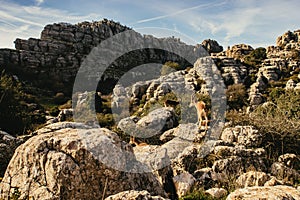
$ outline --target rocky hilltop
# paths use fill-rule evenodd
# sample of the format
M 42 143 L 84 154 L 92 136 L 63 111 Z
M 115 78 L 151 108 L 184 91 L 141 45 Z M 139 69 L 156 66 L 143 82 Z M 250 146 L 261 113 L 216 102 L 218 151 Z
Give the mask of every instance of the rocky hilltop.
M 45 26 L 40 39 L 31 38 L 27 40 L 20 39 L 16 39 L 15 44 L 15 50 L 9 49 L 0 49 L 0 66 L 5 69 L 13 72 L 26 80 L 56 91 L 61 87 L 71 84 L 79 68 L 83 58 L 90 52 L 92 48 L 98 45 L 102 41 L 113 35 L 129 29 L 129 28 L 113 21 L 105 20 L 97 22 L 84 22 L 74 25 L 66 23 L 59 23 Z
M 47 25 L 42 32 L 40 39 L 31 38 L 27 40 L 16 39 L 15 44 L 16 49 L 0 49 L 0 67 L 6 71 L 1 75 L 0 94 L 1 99 L 0 128 L 7 131 L 0 131 L 0 187 L 0 199 L 105 199 L 109 200 L 128 199 L 225 199 L 229 200 L 248 199 L 272 199 L 289 200 L 300 199 L 300 146 L 300 31 L 288 32 L 277 38 L 275 46 L 254 49 L 249 44 L 237 44 L 224 50 L 215 40 L 208 39 L 199 44 L 187 45 L 175 38 L 156 38 L 152 36 L 144 36 L 127 27 L 113 21 L 103 20 L 98 22 L 85 22 L 74 25 L 66 23 Z M 142 41 L 143 45 L 152 44 L 177 49 L 176 53 L 153 48 L 145 48 L 138 51 L 131 51 L 124 56 L 118 56 L 121 51 L 118 42 L 112 46 L 113 51 L 104 52 L 106 57 L 117 57 L 101 78 L 97 86 L 90 90 L 79 89 L 71 96 L 75 77 L 82 64 L 98 63 L 97 58 L 89 55 L 91 51 L 98 53 L 103 51 L 98 45 L 110 37 L 128 30 L 136 36 L 127 41 L 129 46 Z M 145 67 L 140 75 L 142 79 L 133 79 L 135 83 L 117 82 L 124 74 L 137 66 L 149 63 L 158 63 L 155 73 Z M 188 106 L 192 99 L 192 93 L 195 99 L 204 101 L 209 122 L 208 131 L 202 123 L 197 125 L 197 109 Z M 89 67 L 89 78 L 99 80 L 95 68 Z M 29 123 L 39 121 L 38 125 L 24 132 Z M 152 73 L 156 75 L 147 80 L 143 78 Z M 21 129 L 12 129 L 23 122 Z M 12 120 L 11 127 L 6 125 Z M 225 106 L 219 102 L 228 102 Z M 134 141 L 130 136 L 136 136 Z

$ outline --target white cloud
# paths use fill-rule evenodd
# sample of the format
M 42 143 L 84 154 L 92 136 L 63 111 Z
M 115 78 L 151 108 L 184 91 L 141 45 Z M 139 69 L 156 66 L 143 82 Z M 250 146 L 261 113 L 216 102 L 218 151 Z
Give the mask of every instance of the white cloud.
M 263 1 L 255 0 L 247 0 L 243 1 L 237 0 L 229 0 L 225 1 L 217 0 L 210 3 L 196 6 L 189 8 L 182 9 L 183 5 L 181 4 L 159 3 L 159 5 L 155 4 L 151 7 L 153 13 L 159 13 L 158 15 L 147 19 L 137 21 L 145 25 L 149 22 L 166 19 L 172 21 L 172 24 L 176 23 L 178 28 L 189 29 L 189 35 L 208 37 L 216 39 L 225 46 L 240 43 L 267 44 L 271 45 L 275 43 L 276 37 L 282 34 L 289 29 L 294 30 L 300 28 L 299 20 L 300 21 L 299 9 L 300 3 L 298 0 L 289 0 L 285 1 L 279 0 L 267 0 Z
M 46 24 L 58 22 L 63 22 L 76 23 L 82 21 L 91 20 L 96 19 L 101 17 L 97 14 L 81 15 L 74 14 L 67 11 L 55 9 L 38 7 L 36 6 L 21 6 L 17 4 L 5 2 L 2 2 L 0 9 L 0 44 L 0 48 L 14 48 L 13 41 L 17 38 L 25 38 L 34 37 L 38 38 L 43 28 Z
M 35 0 L 37 6 L 40 6 L 43 2 L 44 4 L 44 0 Z

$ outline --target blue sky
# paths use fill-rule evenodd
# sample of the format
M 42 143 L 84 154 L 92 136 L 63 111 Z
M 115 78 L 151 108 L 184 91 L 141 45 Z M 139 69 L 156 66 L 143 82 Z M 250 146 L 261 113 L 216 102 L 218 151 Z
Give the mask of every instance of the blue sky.
M 219 0 L 206 1 L 202 0 L 154 0 L 150 1 L 140 0 L 57 0 L 0 0 L 1 5 L 0 10 L 0 48 L 14 48 L 13 41 L 17 38 L 29 39 L 29 37 L 38 38 L 44 26 L 47 24 L 58 22 L 64 22 L 75 23 L 83 21 L 97 21 L 105 18 L 112 19 L 130 27 L 142 33 L 149 34 L 148 33 L 166 36 L 173 36 L 168 34 L 179 32 L 187 37 L 183 41 L 192 44 L 200 43 L 205 39 L 210 38 L 218 41 L 225 48 L 229 45 L 244 43 L 252 45 L 254 47 L 274 45 L 277 37 L 288 30 L 295 30 L 300 29 L 300 17 L 299 12 L 300 4 L 300 0 L 227 0 L 223 1 Z M 156 27 L 162 29 L 149 29 L 149 27 Z

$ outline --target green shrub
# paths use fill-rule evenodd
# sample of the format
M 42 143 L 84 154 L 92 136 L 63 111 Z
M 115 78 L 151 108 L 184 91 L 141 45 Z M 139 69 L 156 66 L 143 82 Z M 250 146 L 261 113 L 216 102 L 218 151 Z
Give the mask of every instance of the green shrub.
M 233 109 L 238 110 L 242 108 L 247 105 L 247 92 L 245 86 L 242 84 L 233 84 L 235 85 L 230 85 L 226 91 L 227 102 L 229 106 L 230 109 Z
M 114 124 L 115 123 L 114 121 L 113 114 L 107 114 L 101 113 L 97 113 L 97 118 L 100 126 L 103 127 L 111 129 L 111 128 Z
M 170 61 L 167 62 L 162 66 L 161 71 L 161 75 L 166 75 L 173 72 L 180 70 L 184 70 L 185 69 L 184 67 L 179 65 L 178 63 Z
M 60 110 L 59 110 L 58 106 L 52 106 L 54 107 L 50 108 L 49 113 L 50 115 L 55 117 L 59 114 Z
M 198 189 L 200 190 L 196 190 L 185 196 L 179 199 L 182 200 L 217 200 L 214 198 L 210 195 L 205 193 L 206 192 L 202 189 Z M 221 199 L 226 199 L 226 197 L 225 197 Z
M 257 68 L 261 64 L 263 60 L 267 58 L 266 49 L 262 47 L 259 47 L 252 51 L 249 55 L 245 56 L 244 61 L 245 64 L 252 67 Z
M 300 132 L 300 96 L 299 92 L 292 91 L 278 90 L 274 89 L 270 99 L 273 100 L 265 104 L 260 106 L 254 110 L 251 114 L 247 114 L 235 111 L 229 111 L 226 116 L 227 120 L 231 122 L 233 126 L 238 125 L 252 125 L 258 129 L 260 133 L 264 136 L 264 140 L 263 144 L 268 153 L 270 159 L 276 160 L 278 156 L 287 153 L 292 153 L 299 154 Z

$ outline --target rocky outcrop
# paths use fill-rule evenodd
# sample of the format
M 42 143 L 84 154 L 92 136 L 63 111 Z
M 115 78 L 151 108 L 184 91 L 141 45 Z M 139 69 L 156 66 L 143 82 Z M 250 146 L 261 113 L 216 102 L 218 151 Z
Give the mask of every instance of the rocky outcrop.
M 66 23 L 62 23 L 47 25 L 42 32 L 40 39 L 31 38 L 27 40 L 20 39 L 16 39 L 15 44 L 16 50 L 4 49 L 0 49 L 0 65 L 6 67 L 9 71 L 13 70 L 14 71 L 23 78 L 29 78 L 23 75 L 29 75 L 34 77 L 28 81 L 30 81 L 37 84 L 37 86 L 45 86 L 48 88 L 58 88 L 67 83 L 72 83 L 84 56 L 90 52 L 93 47 L 97 45 L 102 41 L 113 35 L 129 29 L 130 28 L 108 20 L 101 20 L 103 21 L 88 23 L 90 22 L 85 22 L 74 25 Z M 50 82 L 56 80 L 54 84 Z
M 300 199 L 300 191 L 299 191 L 292 187 L 284 186 L 276 186 L 272 187 L 250 187 L 242 189 L 239 189 L 233 192 L 228 196 L 226 200 L 241 200 L 239 199 L 248 200 L 258 199 L 279 200 L 291 200 Z
M 179 198 L 184 196 L 190 191 L 196 180 L 192 175 L 186 172 L 185 173 L 181 173 L 181 174 L 174 177 L 173 178 L 174 183 L 177 193 L 177 194 Z
M 228 47 L 228 48 L 225 52 L 227 57 L 232 58 L 241 58 L 246 55 L 247 55 L 252 52 L 251 51 L 255 50 L 249 45 L 245 44 L 239 44 L 237 45 L 233 45 L 232 47 Z
M 262 143 L 262 138 L 263 140 L 262 134 L 260 134 L 258 130 L 251 126 L 235 126 L 237 127 L 229 128 L 225 128 L 221 135 L 221 139 L 226 142 L 235 144 L 236 145 L 242 145 L 246 147 L 260 147 Z
M 279 79 L 280 75 L 280 69 L 276 66 L 264 66 L 260 68 L 258 73 L 263 75 L 268 81 L 277 81 Z
M 292 185 L 296 183 L 300 178 L 300 172 L 299 174 L 300 164 L 300 157 L 294 154 L 284 154 L 279 157 L 277 162 L 274 162 L 271 167 L 271 174 L 281 181 L 286 184 Z
M 224 79 L 225 84 L 228 85 L 244 83 L 245 80 L 249 73 L 247 67 L 243 65 L 240 61 L 240 60 L 228 57 L 227 57 L 218 56 L 214 58 L 214 61 L 219 64 L 218 65 L 221 71 L 222 76 Z
M 293 32 L 289 31 L 285 33 L 281 36 L 279 36 L 276 40 L 276 45 L 279 47 L 283 48 L 287 46 L 288 44 L 293 45 L 291 44 L 296 44 L 300 42 L 300 30 L 298 30 Z
M 71 93 L 70 85 L 72 86 L 76 75 L 80 66 L 85 58 L 91 51 L 95 47 L 105 40 L 114 35 L 131 29 L 116 22 L 104 19 L 105 20 L 94 22 L 87 22 L 79 23 L 74 25 L 66 23 L 62 23 L 47 25 L 42 32 L 40 39 L 31 38 L 27 40 L 19 39 L 15 41 L 16 50 L 8 49 L 0 49 L 0 65 L 10 71 L 12 71 L 21 78 L 29 81 L 39 87 L 60 91 L 65 85 L 66 94 Z M 131 56 L 124 57 L 114 60 L 115 74 L 106 74 L 104 81 L 109 80 L 110 82 L 105 84 L 113 84 L 115 79 L 120 77 L 130 68 L 147 62 L 156 63 L 164 63 L 168 61 L 174 61 L 179 63 L 184 66 L 192 65 L 182 58 L 172 53 L 166 52 L 162 53 L 154 50 L 150 50 L 142 49 L 143 50 L 132 52 Z M 136 33 L 136 41 L 146 40 L 144 43 L 168 43 L 168 46 L 180 49 L 183 51 L 190 51 L 196 47 L 187 45 L 174 38 L 168 38 L 158 39 L 151 36 L 143 36 Z M 203 54 L 207 54 L 203 48 L 199 46 L 202 50 Z
M 204 40 L 201 44 L 204 48 L 205 49 L 211 54 L 212 53 L 218 53 L 223 51 L 223 47 L 219 45 L 217 41 L 209 39 L 205 39 L 207 40 Z
M 265 183 L 271 179 L 270 176 L 263 172 L 252 171 L 248 171 L 250 172 L 245 173 L 240 176 L 239 177 L 236 181 L 237 186 L 241 188 L 257 186 L 264 186 Z
M 0 198 L 7 198 L 17 189 L 21 194 L 21 198 L 48 199 L 92 199 L 106 197 L 127 190 L 146 190 L 155 195 L 165 195 L 162 187 L 157 178 L 151 173 L 137 174 L 124 172 L 110 168 L 111 164 L 119 164 L 120 167 L 126 167 L 126 156 L 130 160 L 135 159 L 129 154 L 125 154 L 113 152 L 114 156 L 110 155 L 102 155 L 100 151 L 111 152 L 108 148 L 112 148 L 116 151 L 120 150 L 123 151 L 132 152 L 132 147 L 121 141 L 117 135 L 107 129 L 76 129 L 64 128 L 52 132 L 40 134 L 31 138 L 17 149 L 8 167 L 4 177 L 0 185 Z

